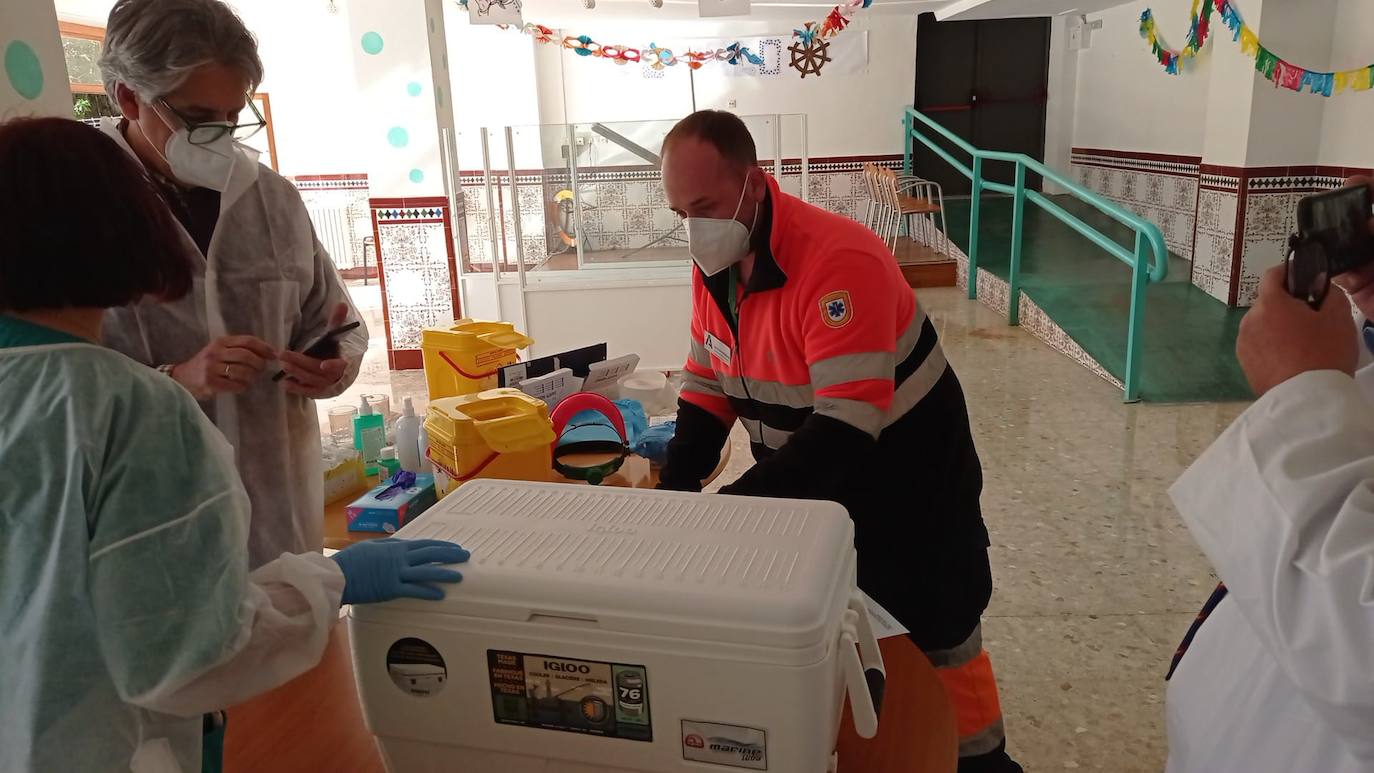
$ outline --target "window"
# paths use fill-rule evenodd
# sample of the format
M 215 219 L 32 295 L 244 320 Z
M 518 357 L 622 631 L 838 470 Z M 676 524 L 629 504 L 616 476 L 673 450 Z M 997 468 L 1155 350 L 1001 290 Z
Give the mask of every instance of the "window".
M 265 122 L 264 128 L 256 134 L 244 141 L 244 144 L 255 149 L 261 154 L 260 160 L 270 166 L 274 171 L 278 171 L 277 153 L 272 118 L 271 105 L 269 94 L 265 92 L 257 92 L 250 97 L 254 102 L 257 109 Z M 245 108 L 243 115 L 248 115 L 251 111 Z
M 101 75 L 98 64 L 104 37 L 103 28 L 71 22 L 61 21 L 59 27 L 68 73 L 73 103 L 73 116 L 78 119 L 93 122 L 101 117 L 118 115 L 117 108 L 105 93 Z

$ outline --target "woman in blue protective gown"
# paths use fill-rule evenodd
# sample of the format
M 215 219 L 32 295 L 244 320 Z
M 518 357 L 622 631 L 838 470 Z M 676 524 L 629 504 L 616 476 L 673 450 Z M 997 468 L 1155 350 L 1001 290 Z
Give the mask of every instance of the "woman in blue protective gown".
M 403 597 L 442 598 L 440 583 L 458 582 L 459 574 L 438 564 L 462 563 L 467 552 L 447 542 L 383 540 L 355 546 L 334 556 L 286 554 L 249 573 L 247 548 L 250 503 L 236 472 L 232 450 L 187 391 L 165 375 L 98 345 L 104 310 L 151 296 L 173 300 L 189 292 L 194 280 L 186 238 L 139 163 L 94 128 L 63 119 L 23 119 L 0 125 L 0 466 L 7 480 L 0 488 L 0 749 L 0 771 L 47 771 L 193 773 L 200 770 L 204 716 L 285 682 L 319 662 L 342 603 L 363 603 Z

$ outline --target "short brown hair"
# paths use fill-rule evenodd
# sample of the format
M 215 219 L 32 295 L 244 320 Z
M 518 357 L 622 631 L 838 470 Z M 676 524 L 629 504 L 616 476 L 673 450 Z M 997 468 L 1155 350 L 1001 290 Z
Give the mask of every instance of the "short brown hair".
M 725 160 L 742 168 L 757 166 L 757 151 L 753 138 L 744 122 L 737 116 L 729 112 L 716 110 L 704 110 L 693 113 L 676 124 L 664 139 L 662 152 L 665 156 L 671 144 L 681 139 L 696 138 L 713 146 Z
M 175 221 L 142 164 L 101 131 L 66 118 L 16 119 L 0 125 L 0 266 L 0 312 L 66 308 L 108 308 L 126 305 L 150 294 L 171 300 L 186 295 L 193 283 L 191 255 Z

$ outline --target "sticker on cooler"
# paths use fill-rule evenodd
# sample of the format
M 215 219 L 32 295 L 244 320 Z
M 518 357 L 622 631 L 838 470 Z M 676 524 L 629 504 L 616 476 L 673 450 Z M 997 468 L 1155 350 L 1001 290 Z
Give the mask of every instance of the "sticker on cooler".
M 647 671 L 641 666 L 579 660 L 553 656 L 488 650 L 489 675 L 495 721 L 499 723 L 649 742 L 652 738 Z
M 742 726 L 696 721 L 683 720 L 681 724 L 683 754 L 684 760 L 752 770 L 768 770 L 766 731 Z
M 387 654 L 387 664 L 388 672 L 396 686 L 409 695 L 423 697 L 435 695 L 443 690 L 447 676 L 446 664 L 441 654 L 429 643 L 420 639 L 407 637 L 399 640 L 390 647 Z

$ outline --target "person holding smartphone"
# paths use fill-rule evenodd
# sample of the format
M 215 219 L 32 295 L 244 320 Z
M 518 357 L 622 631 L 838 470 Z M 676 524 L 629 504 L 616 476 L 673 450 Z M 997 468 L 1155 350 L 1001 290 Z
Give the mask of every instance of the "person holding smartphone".
M 1276 267 L 1263 276 L 1257 302 L 1242 321 L 1236 356 L 1258 398 L 1170 489 L 1172 500 L 1222 580 L 1178 650 L 1168 676 L 1167 711 L 1170 773 L 1213 773 L 1217 771 L 1363 773 L 1374 770 L 1374 366 L 1358 367 L 1361 344 L 1352 323 L 1351 301 L 1365 317 L 1374 316 L 1374 249 L 1343 264 L 1354 267 L 1333 278 L 1346 292 L 1309 292 L 1286 284 L 1285 267 Z M 1356 216 L 1349 225 L 1374 231 L 1374 221 Z M 1352 178 L 1351 186 L 1368 186 L 1374 181 Z
M 249 544 L 251 567 L 258 567 L 284 553 L 320 551 L 324 539 L 320 432 L 314 400 L 340 395 L 356 378 L 369 338 L 361 323 L 316 357 L 303 353 L 333 329 L 360 318 L 330 258 L 316 236 L 296 188 L 257 161 L 255 152 L 238 142 L 265 126 L 250 97 L 264 75 L 254 38 L 230 8 L 218 0 L 119 0 L 110 12 L 100 64 L 108 94 L 121 110 L 122 119 L 106 119 L 101 129 L 141 163 L 156 182 L 196 259 L 193 292 L 176 301 L 148 300 L 107 313 L 104 330 L 107 344 L 145 365 L 159 369 L 185 387 L 231 443 L 254 509 Z M 280 368 L 289 378 L 272 380 Z

